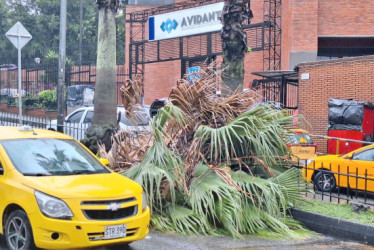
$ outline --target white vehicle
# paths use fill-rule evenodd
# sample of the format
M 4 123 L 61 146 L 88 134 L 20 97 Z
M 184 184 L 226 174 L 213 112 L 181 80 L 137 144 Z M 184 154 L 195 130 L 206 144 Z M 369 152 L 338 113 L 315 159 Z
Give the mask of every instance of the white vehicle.
M 65 118 L 64 125 L 64 133 L 73 137 L 78 140 L 84 139 L 86 129 L 90 126 L 93 117 L 94 111 L 94 106 L 84 107 L 78 109 L 74 111 Z M 149 131 L 149 123 L 150 119 L 146 111 L 142 112 L 137 111 L 136 116 L 136 121 L 129 121 L 126 116 L 124 106 L 117 107 L 117 111 L 118 117 L 120 114 L 120 120 L 119 125 L 120 129 L 124 130 L 139 131 Z M 48 130 L 52 130 L 57 131 L 57 120 L 52 120 L 50 125 L 46 127 Z

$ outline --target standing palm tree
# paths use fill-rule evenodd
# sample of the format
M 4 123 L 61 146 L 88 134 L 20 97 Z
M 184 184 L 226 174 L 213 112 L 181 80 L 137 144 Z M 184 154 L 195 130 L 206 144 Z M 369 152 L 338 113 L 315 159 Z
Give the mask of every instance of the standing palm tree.
M 119 0 L 96 0 L 99 14 L 98 27 L 97 69 L 96 76 L 96 82 L 94 102 L 94 115 L 92 124 L 86 133 L 86 137 L 83 141 L 83 143 L 96 153 L 97 150 L 97 142 L 101 142 L 108 146 L 110 145 L 110 141 L 111 135 L 117 127 L 116 106 L 116 32 L 115 15 L 119 6 Z
M 237 89 L 243 89 L 244 73 L 244 55 L 247 50 L 247 38 L 246 34 L 243 30 L 243 24 L 246 19 L 250 21 L 253 16 L 252 12 L 247 5 L 251 0 L 225 0 L 222 16 L 223 27 L 221 33 L 223 52 L 223 65 L 224 70 L 222 74 L 223 85 L 229 88 L 229 90 L 233 91 Z

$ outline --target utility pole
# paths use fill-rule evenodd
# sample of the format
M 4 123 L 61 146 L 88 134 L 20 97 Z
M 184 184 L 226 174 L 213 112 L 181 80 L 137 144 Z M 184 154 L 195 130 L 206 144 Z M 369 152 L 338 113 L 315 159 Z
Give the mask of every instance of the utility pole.
M 79 65 L 82 65 L 82 45 L 83 29 L 83 0 L 80 0 L 80 25 L 79 42 Z
M 67 4 L 66 0 L 61 0 L 60 15 L 60 27 L 59 48 L 59 52 L 58 79 L 57 94 L 58 108 L 57 131 L 63 132 L 64 119 L 65 103 L 65 73 L 66 51 L 66 16 Z

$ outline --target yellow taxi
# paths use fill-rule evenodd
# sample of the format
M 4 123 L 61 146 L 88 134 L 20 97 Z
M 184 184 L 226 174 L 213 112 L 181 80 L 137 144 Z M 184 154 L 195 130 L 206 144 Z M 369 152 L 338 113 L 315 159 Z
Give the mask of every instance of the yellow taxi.
M 325 192 L 331 192 L 337 187 L 349 188 L 353 189 L 364 190 L 371 192 L 374 192 L 374 145 L 368 145 L 370 146 L 363 147 L 343 155 L 329 155 L 316 157 L 307 161 L 306 166 L 303 170 L 303 175 L 306 180 L 314 183 L 318 190 Z
M 35 247 L 53 249 L 82 248 L 120 244 L 125 244 L 145 238 L 148 233 L 150 214 L 145 195 L 140 185 L 133 181 L 104 167 L 94 155 L 76 140 L 61 133 L 45 130 L 33 130 L 28 126 L 19 127 L 0 127 L 0 215 L 2 219 L 0 226 L 0 233 L 4 235 L 9 249 L 29 249 Z
M 312 139 L 309 134 L 306 130 L 298 129 L 290 129 L 286 135 L 287 143 L 287 147 L 290 149 L 291 153 L 291 160 L 297 165 L 301 166 L 305 165 L 306 161 L 311 158 L 316 157 L 317 146 Z

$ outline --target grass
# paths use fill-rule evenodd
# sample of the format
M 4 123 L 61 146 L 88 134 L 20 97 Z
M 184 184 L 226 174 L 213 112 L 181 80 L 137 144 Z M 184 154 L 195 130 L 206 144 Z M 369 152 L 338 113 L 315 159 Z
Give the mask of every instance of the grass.
M 349 204 L 337 204 L 328 202 L 312 201 L 308 201 L 308 202 L 301 204 L 297 208 L 302 210 L 316 213 L 333 217 L 344 219 L 349 221 L 361 223 L 369 225 L 374 225 L 374 212 L 371 210 L 359 213 L 354 212 L 351 208 Z

